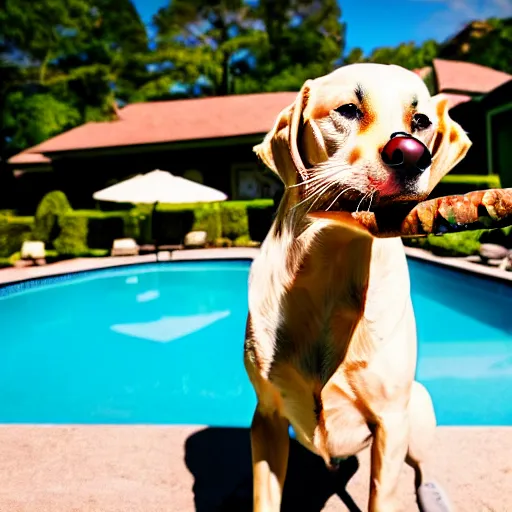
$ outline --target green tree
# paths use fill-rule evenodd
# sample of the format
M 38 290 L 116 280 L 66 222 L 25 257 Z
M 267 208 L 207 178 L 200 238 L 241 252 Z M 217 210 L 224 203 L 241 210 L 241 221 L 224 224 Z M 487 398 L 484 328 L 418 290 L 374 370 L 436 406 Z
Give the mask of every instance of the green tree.
M 206 94 L 211 95 L 225 95 L 233 91 L 231 79 L 237 54 L 245 50 L 253 48 L 260 42 L 263 35 L 261 31 L 254 28 L 253 9 L 241 0 L 172 0 L 169 4 L 158 11 L 153 20 L 157 32 L 156 43 L 156 50 L 151 57 L 154 64 L 154 79 L 145 86 L 146 93 L 161 96 L 170 93 L 170 89 L 178 83 L 186 95 Z
M 483 21 L 471 23 L 455 37 L 443 44 L 439 50 L 439 58 L 467 61 L 486 66 L 508 73 L 512 75 L 512 18 L 501 19 L 493 18 Z
M 170 89 L 177 83 L 181 84 L 181 90 L 187 95 L 223 95 L 233 93 L 286 90 L 298 89 L 305 79 L 329 72 L 340 59 L 344 48 L 344 26 L 340 22 L 341 13 L 336 0 L 261 0 L 257 3 L 249 3 L 242 0 L 172 0 L 169 5 L 161 9 L 153 19 L 157 32 L 157 49 L 152 57 L 157 64 L 154 79 L 145 86 L 145 92 L 160 97 L 170 94 Z
M 4 113 L 4 136 L 14 141 L 18 147 L 28 147 L 36 143 L 47 139 L 65 130 L 77 125 L 82 120 L 79 111 L 74 107 L 65 102 L 59 100 L 49 93 L 26 95 L 21 91 L 17 91 L 10 94 L 7 98 L 7 107 Z
M 5 7 L 0 12 L 0 40 L 1 68 L 4 79 L 0 88 L 1 121 L 0 132 L 2 155 L 16 151 L 37 143 L 62 131 L 87 121 L 109 119 L 114 115 L 113 100 L 129 101 L 147 78 L 146 64 L 141 57 L 148 49 L 146 30 L 130 0 L 46 0 L 39 2 L 28 0 L 5 0 Z
M 264 38 L 253 53 L 254 63 L 243 68 L 244 75 L 239 82 L 237 92 L 279 91 L 286 90 L 298 90 L 306 79 L 322 75 L 331 71 L 340 63 L 344 50 L 345 24 L 341 22 L 341 11 L 337 0 L 260 0 L 256 10 L 256 17 L 264 27 Z
M 379 47 L 373 50 L 369 55 L 365 57 L 363 51 L 359 48 L 353 48 L 344 59 L 344 64 L 349 64 L 361 62 L 369 62 L 399 65 L 408 69 L 417 69 L 431 65 L 433 59 L 438 55 L 439 45 L 435 40 L 426 40 L 422 45 L 417 45 L 412 42 L 406 43 L 402 43 L 395 47 Z

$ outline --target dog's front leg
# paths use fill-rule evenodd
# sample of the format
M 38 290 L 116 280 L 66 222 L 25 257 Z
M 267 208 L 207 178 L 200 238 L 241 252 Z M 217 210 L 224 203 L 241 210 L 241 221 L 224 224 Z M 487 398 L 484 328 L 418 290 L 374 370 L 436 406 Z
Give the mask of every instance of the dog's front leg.
M 252 463 L 253 467 L 253 492 L 254 512 L 278 512 L 281 506 L 282 492 L 286 475 L 289 449 L 288 421 L 275 411 L 266 411 L 259 404 L 255 411 L 251 428 Z
M 370 489 L 369 512 L 395 512 L 400 509 L 397 502 L 396 491 L 401 470 L 408 450 L 409 428 L 408 415 L 404 412 L 392 412 L 380 416 L 375 427 L 371 455 L 371 480 Z

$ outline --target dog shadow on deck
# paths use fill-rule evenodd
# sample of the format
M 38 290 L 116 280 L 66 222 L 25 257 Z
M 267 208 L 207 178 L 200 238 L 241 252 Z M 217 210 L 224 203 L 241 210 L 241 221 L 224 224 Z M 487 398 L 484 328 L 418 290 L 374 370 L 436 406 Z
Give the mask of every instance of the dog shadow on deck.
M 185 462 L 195 480 L 193 488 L 197 512 L 252 512 L 252 477 L 250 439 L 249 430 L 240 428 L 207 428 L 192 435 L 187 439 L 185 447 Z M 358 469 L 357 457 L 352 457 L 344 462 L 338 471 L 333 473 L 327 470 L 322 460 L 291 438 L 288 471 L 283 498 L 282 511 L 320 512 L 332 495 L 337 494 L 350 512 L 361 512 L 346 490 L 346 485 Z

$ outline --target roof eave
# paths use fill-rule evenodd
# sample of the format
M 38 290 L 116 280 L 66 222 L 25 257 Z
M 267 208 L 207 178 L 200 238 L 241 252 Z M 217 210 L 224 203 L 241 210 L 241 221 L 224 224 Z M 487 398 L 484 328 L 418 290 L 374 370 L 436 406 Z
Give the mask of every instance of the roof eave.
M 53 160 L 65 158 L 88 156 L 95 156 L 101 154 L 128 154 L 145 152 L 166 151 L 171 151 L 185 149 L 216 147 L 247 144 L 256 144 L 260 142 L 264 136 L 266 132 L 259 132 L 261 133 L 247 134 L 234 136 L 202 139 L 190 139 L 186 140 L 133 144 L 110 146 L 81 148 L 61 150 L 46 151 L 42 153 Z

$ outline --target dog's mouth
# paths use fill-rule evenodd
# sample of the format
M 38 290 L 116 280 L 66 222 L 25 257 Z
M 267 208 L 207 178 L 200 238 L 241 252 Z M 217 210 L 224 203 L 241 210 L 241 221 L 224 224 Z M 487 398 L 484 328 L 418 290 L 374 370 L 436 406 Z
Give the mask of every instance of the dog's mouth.
M 365 194 L 357 191 L 345 194 L 341 197 L 331 194 L 325 194 L 319 197 L 311 199 L 311 204 L 310 213 L 347 212 L 351 213 L 358 212 L 372 212 L 401 210 L 411 208 L 427 198 L 415 194 L 406 192 L 390 196 L 384 196 L 377 190 Z

